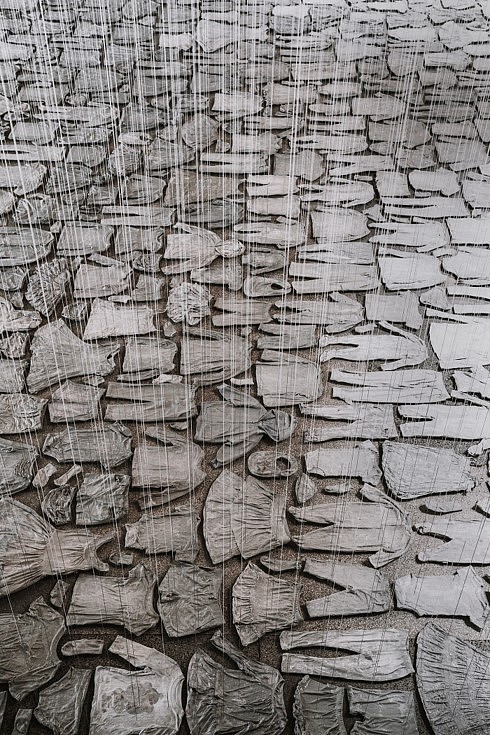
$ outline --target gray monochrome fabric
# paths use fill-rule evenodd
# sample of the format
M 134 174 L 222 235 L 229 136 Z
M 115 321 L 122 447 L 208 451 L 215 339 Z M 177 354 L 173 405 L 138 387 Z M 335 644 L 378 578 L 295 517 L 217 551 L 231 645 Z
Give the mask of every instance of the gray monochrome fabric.
M 485 645 L 490 635 L 490 502 L 488 497 L 490 434 L 490 7 L 487 0 L 72 0 L 0 0 L 0 731 L 22 735 L 238 735 L 485 735 L 489 727 Z

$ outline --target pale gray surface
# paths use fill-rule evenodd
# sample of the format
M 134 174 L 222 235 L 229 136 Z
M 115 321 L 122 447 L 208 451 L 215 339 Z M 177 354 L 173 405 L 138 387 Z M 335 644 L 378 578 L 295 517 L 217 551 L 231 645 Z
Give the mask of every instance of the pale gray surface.
M 195 342 L 185 370 L 206 384 L 196 392 L 196 404 L 222 401 L 214 389 L 225 379 L 255 396 L 258 326 L 285 324 L 300 328 L 259 349 L 285 351 L 309 361 L 319 373 L 321 405 L 332 405 L 329 369 L 382 375 L 384 395 L 400 398 L 381 361 L 319 363 L 318 339 L 359 327 L 363 343 L 379 328 L 366 322 L 387 320 L 414 332 L 430 352 L 420 369 L 438 371 L 437 396 L 428 382 L 424 404 L 438 396 L 445 401 L 416 408 L 439 415 L 435 434 L 416 443 L 453 450 L 462 458 L 473 441 L 489 439 L 481 429 L 488 407 L 467 405 L 469 398 L 454 395 L 453 368 L 469 369 L 488 358 L 487 297 L 482 291 L 488 282 L 488 223 L 480 193 L 488 184 L 488 44 L 488 10 L 474 0 L 462 4 L 397 2 L 349 4 L 345 8 L 317 3 L 290 8 L 241 5 L 240 43 L 225 48 L 237 35 L 237 18 L 226 5 L 201 3 L 199 20 L 192 5 L 85 4 L 82 19 L 74 2 L 44 8 L 43 22 L 36 7 L 16 15 L 0 10 L 5 36 L 0 44 L 2 92 L 2 140 L 0 285 L 12 307 L 0 306 L 1 350 L 6 361 L 30 360 L 27 389 L 44 401 L 67 379 L 115 392 L 100 402 L 101 416 L 79 426 L 91 435 L 80 435 L 70 422 L 64 457 L 44 490 L 68 483 L 75 490 L 88 473 L 101 472 L 101 465 L 71 452 L 69 437 L 90 440 L 90 459 L 110 463 L 103 441 L 112 408 L 126 412 L 132 447 L 156 446 L 143 430 L 170 417 L 167 402 L 158 399 L 182 370 L 180 342 Z M 336 588 L 299 571 L 303 557 L 369 569 L 365 553 L 298 552 L 296 546 L 270 543 L 271 507 L 264 500 L 251 515 L 268 544 L 248 547 L 252 559 L 269 552 L 282 581 L 302 584 L 300 603 L 331 595 Z M 328 422 L 299 412 L 293 395 L 292 408 L 260 419 L 256 450 L 272 450 L 298 459 L 311 449 L 308 438 Z M 304 621 L 299 630 L 398 628 L 408 632 L 413 656 L 414 636 L 426 623 L 409 612 L 390 610 L 379 615 Z M 428 549 L 448 543 L 413 532 L 405 554 L 382 569 L 391 585 L 398 576 L 448 574 L 446 566 L 415 560 Z M 83 541 L 116 535 L 99 553 L 102 561 L 117 560 L 101 579 L 128 576 L 116 563 L 125 542 L 124 523 L 137 524 L 144 509 L 130 490 L 127 517 L 96 529 Z M 210 652 L 210 632 L 174 641 L 157 624 L 141 637 L 147 646 L 170 654 L 184 670 L 198 648 Z M 476 485 L 457 495 L 463 508 L 453 519 L 470 520 L 486 533 L 486 520 L 472 508 L 487 497 L 484 443 L 471 450 Z M 69 666 L 128 668 L 108 647 L 122 627 L 94 624 L 63 637 L 93 636 L 106 642 L 103 655 L 63 660 L 60 677 Z M 58 577 L 52 576 L 1 600 L 0 612 L 21 615 L 40 594 L 46 601 Z M 192 271 L 184 258 L 164 258 L 177 220 L 199 228 L 199 245 L 192 248 Z M 219 472 L 213 464 L 222 439 L 203 448 L 205 480 L 189 492 L 196 519 Z M 198 565 L 209 565 L 203 533 L 196 523 L 182 531 L 170 521 L 157 527 L 169 549 L 195 533 Z M 237 641 L 231 622 L 231 588 L 246 564 L 238 552 L 224 563 L 223 599 L 226 637 Z M 98 333 L 155 330 L 160 348 L 151 354 L 151 336 L 118 336 L 108 344 L 85 344 L 81 339 L 89 313 Z M 248 659 L 280 666 L 277 636 L 269 633 L 246 649 Z M 327 483 L 346 503 L 359 502 L 359 484 L 350 467 Z M 98 269 L 91 279 L 86 315 L 75 303 L 71 283 L 82 266 Z M 165 553 L 147 554 L 137 548 L 132 563 L 144 563 L 161 582 L 172 559 Z M 291 506 L 298 473 L 288 479 L 264 480 L 269 496 Z M 64 430 L 45 416 L 41 430 L 30 426 L 18 440 L 40 451 L 46 435 Z M 407 524 L 420 526 L 433 519 L 418 499 L 401 501 Z M 353 440 L 373 438 L 378 458 L 385 433 L 368 425 L 367 413 L 362 415 L 367 437 L 353 419 Z M 194 411 L 185 408 L 176 426 L 188 447 L 196 439 Z M 187 327 L 211 306 L 211 315 L 197 325 L 206 331 L 213 325 L 220 337 L 212 347 Z M 479 634 L 461 620 L 447 618 L 443 626 L 465 638 L 488 639 L 488 626 Z M 221 436 L 238 436 L 246 412 L 220 415 Z M 17 496 L 38 514 L 43 493 L 29 485 Z M 289 735 L 292 731 L 292 695 L 298 676 L 285 676 Z M 191 311 L 183 295 L 203 284 L 203 306 Z M 242 484 L 246 478 L 247 444 L 231 466 Z M 158 516 L 169 493 L 156 490 L 146 508 Z M 327 446 L 344 451 L 342 425 L 329 419 L 336 434 Z M 397 436 L 400 414 L 388 401 L 390 439 Z M 414 289 L 388 295 L 379 279 L 378 260 L 386 283 Z M 4 732 L 12 732 L 16 705 L 9 696 Z M 309 387 L 296 373 L 289 382 L 299 399 Z M 31 468 L 21 467 L 20 482 L 47 464 L 44 456 Z M 349 291 L 341 296 L 332 289 L 364 287 L 368 276 L 374 292 Z M 449 307 L 469 318 L 469 323 L 449 324 Z M 485 379 L 472 389 L 456 384 L 459 389 L 486 398 Z M 300 536 L 303 526 L 288 514 L 289 535 Z M 83 711 L 81 733 L 87 733 L 92 690 Z M 314 290 L 302 298 L 281 295 L 294 281 L 297 292 Z M 319 503 L 327 482 L 315 478 L 318 493 L 306 507 Z M 92 300 L 110 297 L 103 320 Z M 311 275 L 306 280 L 287 274 L 289 263 Z M 83 461 L 82 474 L 60 478 L 78 460 Z M 203 230 L 220 242 L 213 250 L 202 243 Z M 170 293 L 177 294 L 177 309 L 163 314 Z M 28 713 L 38 705 L 36 693 L 21 703 Z M 387 687 L 414 689 L 413 676 Z M 115 471 L 130 475 L 129 453 Z M 67 608 L 77 574 L 68 573 Z M 21 395 L 8 390 L 5 401 L 12 408 Z M 149 401 L 136 397 L 142 383 L 152 394 Z M 66 553 L 70 547 L 56 534 L 52 542 Z M 407 213 L 431 217 L 425 222 L 409 221 Z M 428 732 L 417 700 L 420 732 Z M 269 222 L 252 214 L 257 211 L 273 213 Z M 70 321 L 64 330 L 57 320 L 63 312 Z M 36 735 L 42 731 L 33 718 L 29 731 Z M 405 221 L 386 223 L 391 211 Z M 161 269 L 177 266 L 177 279 Z M 427 296 L 441 278 L 441 291 Z M 321 241 L 311 241 L 312 224 Z M 408 435 L 397 444 L 414 445 Z M 170 315 L 185 319 L 171 326 Z M 262 295 L 274 283 L 274 296 Z M 46 286 L 46 304 L 38 284 Z M 279 221 L 284 212 L 295 220 Z M 263 39 L 247 45 L 246 37 Z

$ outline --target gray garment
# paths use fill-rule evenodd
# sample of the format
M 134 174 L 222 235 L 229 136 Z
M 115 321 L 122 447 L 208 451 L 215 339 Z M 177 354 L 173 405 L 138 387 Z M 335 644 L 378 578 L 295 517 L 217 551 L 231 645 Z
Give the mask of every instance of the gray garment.
M 165 421 L 183 421 L 194 417 L 197 413 L 195 398 L 196 391 L 193 386 L 181 383 L 143 384 L 127 384 L 115 382 L 110 382 L 107 387 L 106 398 L 116 400 L 108 402 L 104 419 L 112 421 L 160 422 Z
M 98 417 L 99 411 L 99 402 L 104 393 L 104 389 L 90 385 L 77 383 L 71 380 L 67 380 L 56 390 L 52 393 L 48 408 L 50 421 L 54 423 L 65 423 L 68 421 L 89 421 L 94 420 Z
M 153 321 L 155 314 L 155 310 L 147 305 L 121 305 L 100 299 L 94 299 L 89 317 L 83 335 L 83 340 L 95 340 L 128 335 L 144 335 L 157 331 Z
M 469 491 L 476 485 L 471 473 L 470 459 L 450 449 L 398 442 L 385 441 L 383 445 L 382 452 L 382 465 L 385 481 L 390 492 L 394 497 L 400 500 L 406 500 L 441 493 L 460 492 L 464 493 Z
M 365 300 L 366 318 L 370 321 L 389 321 L 392 323 L 403 323 L 408 327 L 412 329 L 419 329 L 422 325 L 422 318 L 419 311 L 419 300 L 416 295 L 409 291 L 401 294 L 366 294 Z
M 408 635 L 406 631 L 387 628 L 379 629 L 355 629 L 343 632 L 333 631 L 285 632 L 280 635 L 281 649 L 287 651 L 298 648 L 321 647 L 337 649 L 352 652 L 347 655 L 323 658 L 299 654 L 282 654 L 282 671 L 286 673 L 309 674 L 321 676 L 378 682 L 390 681 L 406 677 L 414 672 L 408 649 Z
M 174 359 L 177 352 L 177 346 L 175 342 L 169 339 L 163 339 L 159 336 L 128 336 L 126 342 L 124 359 L 122 368 L 124 373 L 138 373 L 150 369 L 158 369 L 159 372 L 171 372 L 174 367 Z
M 339 616 L 379 613 L 389 610 L 391 606 L 391 594 L 389 582 L 382 573 L 359 565 L 337 562 L 315 562 L 307 558 L 304 569 L 305 573 L 330 582 L 335 585 L 345 589 L 341 591 L 333 592 L 325 597 L 307 601 L 306 605 L 309 617 L 314 618 L 320 617 Z
M 41 502 L 41 509 L 43 517 L 47 518 L 52 523 L 56 526 L 67 524 L 72 520 L 72 504 L 77 491 L 76 487 L 68 485 L 52 488 L 44 492 Z
M 490 726 L 490 655 L 487 651 L 448 633 L 442 626 L 431 622 L 426 625 L 417 638 L 417 686 L 427 717 L 435 735 L 471 735 L 478 733 L 488 733 Z
M 249 563 L 237 579 L 233 587 L 233 620 L 242 644 L 246 646 L 261 638 L 265 633 L 289 627 L 303 620 L 299 604 L 300 584 L 291 584 L 279 578 L 271 576 L 261 570 L 254 563 Z
M 87 462 L 98 463 L 107 468 L 115 467 L 121 464 L 131 456 L 131 434 L 127 428 L 117 423 L 113 424 L 103 423 L 91 429 L 67 429 L 60 433 L 47 435 L 43 445 L 43 453 L 48 456 L 53 457 L 59 462 L 83 463 Z
M 249 452 L 266 436 L 277 442 L 289 439 L 295 428 L 296 422 L 292 415 L 280 410 L 267 410 L 258 400 L 247 394 L 227 385 L 223 385 L 218 389 L 224 401 L 204 401 L 201 405 L 201 412 L 197 419 L 195 436 L 196 440 L 208 443 L 221 444 L 214 463 L 217 467 L 226 465 Z
M 169 502 L 187 493 L 200 485 L 206 479 L 206 474 L 203 469 L 204 453 L 201 447 L 187 439 L 187 434 L 183 435 L 169 429 L 152 428 L 146 430 L 145 435 L 158 441 L 157 446 L 146 443 L 140 443 L 136 448 L 133 456 L 132 469 L 132 486 L 145 489 L 150 498 L 154 494 L 164 502 Z M 162 493 L 152 493 L 151 488 L 162 488 Z M 149 501 L 144 504 L 149 505 Z
M 398 410 L 401 417 L 416 420 L 401 424 L 400 429 L 403 437 L 439 437 L 447 439 L 475 440 L 484 439 L 490 439 L 490 410 L 485 406 L 465 405 L 420 404 L 416 406 L 399 406 Z
M 34 711 L 34 715 L 38 722 L 52 730 L 55 735 L 78 735 L 83 706 L 92 674 L 91 670 L 81 669 L 70 667 L 65 675 L 59 680 L 45 689 L 40 693 L 38 705 Z
M 418 553 L 418 561 L 454 564 L 490 564 L 490 520 L 477 518 L 454 520 L 449 515 L 449 518 L 438 518 L 425 523 L 418 524 L 414 527 L 420 534 L 431 535 L 444 540 L 440 545 Z
M 454 573 L 437 576 L 416 576 L 412 574 L 407 576 L 398 578 L 395 583 L 395 591 L 398 608 L 411 610 L 418 615 L 461 617 L 467 618 L 472 624 L 480 630 L 484 628 L 490 616 L 490 607 L 485 586 L 481 577 L 477 575 L 472 566 L 459 569 Z
M 25 388 L 25 380 L 24 376 L 28 363 L 26 360 L 17 360 L 2 358 L 0 358 L 0 394 L 20 393 Z
M 342 399 L 348 402 L 389 403 L 397 403 L 414 404 L 440 402 L 450 397 L 445 387 L 442 373 L 437 371 L 424 369 L 406 369 L 387 373 L 383 371 L 357 372 L 359 373 L 333 369 L 329 379 L 335 383 L 344 383 L 349 387 L 333 386 L 332 397 Z
M 257 349 L 262 349 L 288 351 L 299 349 L 305 349 L 316 346 L 317 342 L 316 335 L 316 328 L 314 324 L 308 325 L 282 324 L 272 323 L 273 324 L 261 323 L 259 327 L 259 336 L 257 340 Z
M 294 405 L 319 399 L 323 391 L 323 387 L 320 368 L 312 362 L 302 357 L 293 357 L 281 352 L 270 350 L 264 350 L 260 361 L 256 363 L 255 369 L 258 395 L 262 398 L 264 405 L 268 408 Z
M 207 549 L 213 563 L 217 564 L 239 555 L 246 559 L 289 543 L 290 537 L 286 520 L 286 496 L 278 492 L 249 475 L 245 480 L 229 470 L 223 470 L 211 487 L 205 502 L 203 514 L 203 530 Z
M 364 689 L 357 689 L 349 686 L 347 690 L 350 714 L 360 717 L 362 721 L 357 721 L 351 731 L 352 735 L 418 735 L 414 695 L 411 691 L 399 691 Z
M 466 323 L 455 323 L 431 321 L 429 331 L 430 343 L 439 361 L 440 369 L 452 369 L 471 368 L 476 366 L 490 364 L 490 337 L 486 318 L 458 317 Z
M 56 673 L 61 663 L 57 655 L 57 646 L 65 631 L 64 618 L 39 597 L 32 602 L 27 612 L 17 616 L 12 613 L 0 614 L 0 683 L 8 683 L 10 693 L 15 699 L 20 700 L 51 680 Z
M 415 290 L 432 287 L 445 281 L 445 275 L 442 271 L 439 260 L 435 256 L 424 254 L 413 254 L 402 251 L 390 250 L 378 257 L 381 280 L 386 288 L 391 291 L 410 290 Z M 454 201 L 453 198 L 445 201 Z
M 27 385 L 30 391 L 37 392 L 51 385 L 57 384 L 68 378 L 89 375 L 105 376 L 112 372 L 115 366 L 114 357 L 120 349 L 118 343 L 88 345 L 77 337 L 68 327 L 63 320 L 59 319 L 49 323 L 39 328 L 32 339 L 31 348 L 32 355 L 29 373 L 27 379 Z
M 76 581 L 66 619 L 68 626 L 75 625 L 111 624 L 124 626 L 131 634 L 140 635 L 157 624 L 159 618 L 153 607 L 153 597 L 157 581 L 155 574 L 143 565 L 139 564 L 131 570 L 126 577 L 103 577 L 86 574 L 79 576 Z
M 377 333 L 350 335 L 335 337 L 330 336 L 321 338 L 319 346 L 326 349 L 320 356 L 320 362 L 326 362 L 336 359 L 359 362 L 382 361 L 381 370 L 393 370 L 399 368 L 419 365 L 427 358 L 428 352 L 425 343 L 418 337 L 387 322 L 381 322 L 380 326 L 392 334 Z
M 366 265 L 338 263 L 327 263 L 298 262 L 292 261 L 289 268 L 289 274 L 293 279 L 292 286 L 296 294 L 300 295 L 344 292 L 369 291 L 380 287 L 377 269 L 375 265 Z
M 34 464 L 38 457 L 38 452 L 36 448 L 31 445 L 0 438 L 0 498 L 9 496 L 28 488 L 34 475 Z
M 110 523 L 121 518 L 128 512 L 128 492 L 131 480 L 130 475 L 117 475 L 109 473 L 87 473 L 84 477 L 82 484 L 77 492 L 76 505 L 76 524 L 80 526 L 86 526 Z
M 66 657 L 85 655 L 101 655 L 104 649 L 104 640 L 93 638 L 87 639 L 79 639 L 68 641 L 61 646 L 61 653 Z
M 37 514 L 34 510 L 19 502 L 5 498 L 0 500 L 0 547 L 2 551 L 2 565 L 0 569 L 0 598 L 35 584 L 46 576 L 68 574 L 80 570 L 96 569 L 100 571 L 108 571 L 109 567 L 97 555 L 97 550 L 114 537 L 112 532 L 97 536 L 88 530 L 57 530 Z M 19 556 L 19 549 L 24 551 Z
M 348 330 L 360 323 L 363 319 L 364 310 L 361 304 L 355 299 L 339 293 L 335 292 L 329 295 L 330 299 L 323 299 L 319 301 L 295 300 L 283 300 L 274 304 L 281 310 L 276 317 L 278 321 L 285 324 L 316 325 L 321 325 L 327 333 L 336 333 Z M 278 348 L 270 345 L 274 349 Z
M 261 324 L 270 322 L 272 319 L 270 312 L 271 306 L 269 302 L 256 299 L 240 298 L 236 296 L 228 295 L 227 297 L 215 299 L 214 307 L 219 313 L 213 315 L 212 322 L 214 327 L 220 327 Z
M 297 521 L 319 524 L 319 528 L 305 531 L 293 539 L 301 549 L 328 551 L 339 553 L 371 553 L 369 560 L 373 567 L 379 568 L 402 556 L 407 549 L 411 538 L 410 526 L 406 514 L 398 504 L 378 489 L 365 484 L 361 491 L 361 498 L 370 502 L 354 501 L 346 502 L 342 500 L 298 508 L 290 508 L 289 511 Z
M 205 385 L 219 383 L 243 372 L 251 367 L 251 347 L 248 340 L 234 335 L 224 335 L 220 331 L 202 330 L 190 328 L 186 332 L 181 345 L 181 360 L 180 371 L 183 376 L 189 376 L 196 384 Z
M 147 647 L 118 635 L 108 651 L 121 657 L 128 663 L 135 667 L 137 671 L 105 666 L 96 667 L 94 681 L 94 693 L 90 717 L 89 735 L 132 735 L 136 732 L 150 732 L 156 735 L 177 735 L 183 716 L 182 699 L 182 688 L 184 679 L 181 669 L 173 659 L 155 649 Z
M 295 721 L 295 735 L 348 735 L 343 720 L 343 713 L 344 689 L 325 682 L 320 682 L 305 675 L 298 683 L 295 691 L 293 707 L 293 713 Z
M 32 718 L 33 710 L 28 708 L 19 708 L 16 713 L 14 721 L 13 728 L 11 731 L 11 735 L 24 735 L 28 732 L 30 724 Z
M 126 532 L 125 547 L 144 550 L 147 555 L 151 555 L 163 553 L 173 553 L 177 561 L 193 561 L 199 552 L 199 543 L 197 533 L 200 520 L 191 507 L 177 507 L 170 513 L 164 515 L 150 514 L 143 514 L 136 523 L 126 524 Z
M 359 444 L 348 443 L 338 447 L 330 447 L 308 451 L 305 456 L 306 472 L 323 477 L 360 477 L 364 482 L 376 485 L 380 482 L 382 474 L 379 465 L 379 456 L 377 447 L 370 441 L 365 441 Z
M 67 262 L 63 257 L 49 262 L 45 262 L 38 265 L 29 279 L 29 284 L 26 293 L 26 299 L 36 310 L 48 318 L 55 311 L 56 307 L 65 295 L 66 290 L 71 280 L 71 274 L 67 266 Z
M 361 403 L 350 404 L 341 401 L 327 403 L 301 404 L 300 408 L 302 415 L 323 419 L 327 422 L 311 422 L 312 427 L 306 430 L 304 436 L 305 442 L 320 442 L 338 439 L 384 439 L 398 436 L 397 428 L 394 421 L 392 405 Z
M 275 668 L 247 658 L 241 651 L 222 638 L 221 633 L 217 632 L 210 641 L 220 651 L 228 656 L 237 664 L 238 670 L 224 667 L 203 651 L 198 650 L 190 661 L 187 675 L 188 697 L 186 709 L 186 716 L 191 735 L 217 735 L 217 733 L 237 733 L 246 728 L 247 735 L 281 735 L 287 723 L 287 717 L 283 696 L 284 680 Z
M 191 564 L 177 563 L 172 564 L 159 586 L 157 607 L 167 634 L 171 637 L 178 637 L 196 634 L 205 631 L 222 626 L 224 622 L 221 600 L 223 581 L 223 572 L 219 569 L 209 569 Z

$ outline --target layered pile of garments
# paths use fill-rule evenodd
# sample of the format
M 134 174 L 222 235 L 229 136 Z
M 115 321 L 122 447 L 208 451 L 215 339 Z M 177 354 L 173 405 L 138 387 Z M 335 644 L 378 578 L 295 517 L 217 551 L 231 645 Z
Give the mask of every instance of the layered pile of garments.
M 293 735 L 472 735 L 490 733 L 490 653 L 481 643 L 490 634 L 490 497 L 486 483 L 490 428 L 490 5 L 486 0 L 313 0 L 305 2 L 208 0 L 0 0 L 0 724 L 1 732 L 66 735 Z

